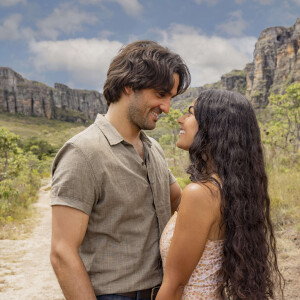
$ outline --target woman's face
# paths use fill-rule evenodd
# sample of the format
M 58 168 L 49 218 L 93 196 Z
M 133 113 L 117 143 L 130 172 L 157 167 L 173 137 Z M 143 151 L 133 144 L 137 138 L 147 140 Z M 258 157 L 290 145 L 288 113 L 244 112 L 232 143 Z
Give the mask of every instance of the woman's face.
M 177 147 L 178 147 L 185 150 L 189 150 L 190 147 L 198 130 L 198 124 L 194 115 L 194 105 L 196 100 L 195 99 L 189 108 L 189 109 L 188 113 L 184 115 L 180 118 L 179 117 L 178 122 L 180 125 L 180 129 L 179 138 L 177 142 Z

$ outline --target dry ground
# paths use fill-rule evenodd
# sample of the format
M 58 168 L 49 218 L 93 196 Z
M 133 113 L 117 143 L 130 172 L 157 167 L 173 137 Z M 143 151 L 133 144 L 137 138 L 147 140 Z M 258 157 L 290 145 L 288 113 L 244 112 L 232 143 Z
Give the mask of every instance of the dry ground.
M 51 212 L 49 204 L 49 190 L 45 185 L 39 192 L 39 201 L 35 204 L 41 218 L 34 224 L 38 224 L 33 230 L 31 235 L 27 238 L 22 240 L 0 240 L 0 299 L 7 300 L 16 300 L 20 299 L 37 300 L 43 299 L 52 300 L 63 300 L 64 298 L 53 271 L 49 259 L 51 231 Z
M 25 239 L 21 240 L 0 240 L 0 299 L 7 300 L 37 300 L 41 299 L 54 300 L 63 300 L 64 298 L 51 267 L 49 260 L 50 243 L 51 233 L 51 212 L 49 204 L 49 189 L 44 185 L 39 192 L 39 199 L 36 206 L 41 218 L 34 224 L 37 224 L 33 230 L 31 235 Z M 279 263 L 286 280 L 286 284 L 285 295 L 287 300 L 296 300 L 300 299 L 300 238 L 296 231 L 292 229 L 287 229 L 283 232 L 279 233 L 278 245 L 280 250 L 279 257 Z

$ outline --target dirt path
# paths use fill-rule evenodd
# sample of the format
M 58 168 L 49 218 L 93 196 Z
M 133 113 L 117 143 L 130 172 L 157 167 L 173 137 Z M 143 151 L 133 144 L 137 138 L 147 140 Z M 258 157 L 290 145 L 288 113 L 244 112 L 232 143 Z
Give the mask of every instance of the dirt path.
M 36 300 L 44 299 L 51 300 L 63 300 L 64 298 L 53 271 L 49 260 L 51 229 L 50 192 L 47 186 L 43 186 L 39 192 L 39 199 L 36 205 L 40 218 L 36 224 L 38 224 L 34 229 L 30 237 L 24 240 L 0 240 L 0 299 L 7 300 L 19 300 L 17 299 Z
M 40 215 L 40 219 L 29 238 L 22 240 L 0 240 L 0 300 L 38 300 L 42 299 L 53 300 L 64 300 L 63 296 L 52 269 L 49 259 L 51 228 L 50 192 L 47 186 L 43 186 L 39 193 L 39 199 L 36 206 Z M 279 261 L 280 267 L 286 280 L 286 284 L 285 295 L 288 300 L 300 300 L 300 235 L 291 229 L 281 233 L 278 241 L 278 245 L 280 250 L 279 257 Z
M 279 253 L 278 257 L 278 261 L 279 267 L 285 279 L 285 291 L 284 295 L 286 300 L 300 300 L 300 236 L 299 232 L 292 227 L 288 227 L 282 232 L 277 234 L 277 242 Z

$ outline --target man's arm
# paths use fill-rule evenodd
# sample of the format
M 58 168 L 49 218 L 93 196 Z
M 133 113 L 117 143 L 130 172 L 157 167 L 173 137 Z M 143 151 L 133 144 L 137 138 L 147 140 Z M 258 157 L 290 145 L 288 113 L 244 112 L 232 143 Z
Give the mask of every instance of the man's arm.
M 58 205 L 54 205 L 52 208 L 52 236 L 50 260 L 60 285 L 67 300 L 83 300 L 96 300 L 96 298 L 92 285 L 82 261 L 79 255 L 78 250 L 83 239 L 88 225 L 89 216 L 81 211 L 70 207 Z
M 178 183 L 176 182 L 175 182 L 170 185 L 170 194 L 171 212 L 172 214 L 176 211 L 180 203 L 181 195 L 182 191 Z

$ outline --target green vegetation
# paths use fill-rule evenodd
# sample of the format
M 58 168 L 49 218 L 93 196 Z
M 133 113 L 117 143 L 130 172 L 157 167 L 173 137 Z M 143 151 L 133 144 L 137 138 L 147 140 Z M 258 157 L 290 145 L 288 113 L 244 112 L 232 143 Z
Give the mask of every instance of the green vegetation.
M 188 165 L 188 152 L 183 150 L 176 147 L 176 143 L 178 138 L 179 130 L 179 125 L 177 121 L 182 114 L 179 109 L 170 108 L 168 115 L 164 115 L 159 121 L 154 131 L 147 131 L 148 135 L 158 140 L 163 149 L 169 166 L 172 172 L 176 178 L 182 189 L 190 182 L 188 174 L 186 174 L 186 169 Z M 194 99 L 192 97 L 188 103 L 184 102 L 185 106 L 181 108 L 185 114 L 189 106 Z
M 182 114 L 179 109 L 176 109 L 170 108 L 169 113 L 165 116 L 163 117 L 161 121 L 163 128 L 164 128 L 169 132 L 166 134 L 162 135 L 159 139 L 159 143 L 166 148 L 168 147 L 171 151 L 171 156 L 173 159 L 173 163 L 175 167 L 177 165 L 176 154 L 176 148 L 177 150 L 176 143 L 178 138 L 179 130 L 179 125 L 177 121 L 178 119 Z
M 274 221 L 278 229 L 291 226 L 300 232 L 300 188 L 299 184 L 300 180 L 300 154 L 299 145 L 300 139 L 299 134 L 300 84 L 296 83 L 288 87 L 284 95 L 271 95 L 269 99 L 270 103 L 268 107 L 264 109 L 257 110 L 257 114 L 260 124 L 262 139 L 264 146 L 265 158 L 269 182 L 269 191 L 272 203 L 272 213 Z M 170 167 L 182 188 L 190 182 L 188 176 L 185 171 L 189 161 L 187 152 L 177 148 L 174 156 L 174 140 L 173 136 L 178 129 L 176 122 L 172 123 L 175 119 L 174 110 L 170 110 L 170 121 L 164 118 L 159 122 L 156 129 L 147 133 L 156 138 L 162 146 L 166 155 Z M 185 108 L 189 106 L 193 99 L 188 103 L 184 103 Z
M 90 123 L 90 122 L 86 116 L 85 117 L 84 113 L 79 111 L 70 109 L 71 108 L 59 109 L 57 107 L 56 111 L 56 115 L 58 119 L 69 122 L 75 122 Z
M 300 188 L 299 184 L 300 180 L 300 136 L 299 132 L 300 128 L 300 83 L 294 83 L 287 88 L 285 95 L 276 95 L 272 94 L 269 99 L 269 104 L 265 113 L 260 113 L 260 123 L 263 143 L 264 143 L 269 182 L 269 189 L 272 202 L 273 214 L 277 226 L 295 225 L 296 229 L 300 232 Z
M 85 127 L 81 125 L 35 117 L 26 117 L 19 115 L 1 114 L 0 117 L 0 238 L 4 238 L 12 235 L 14 231 L 18 228 L 17 224 L 22 224 L 22 228 L 34 214 L 31 204 L 35 202 L 37 198 L 37 192 L 41 184 L 41 178 L 49 178 L 51 165 L 54 155 L 64 142 L 77 133 L 83 130 Z
M 4 128 L 0 128 L 0 147 L 1 151 L 0 158 L 0 224 L 12 222 L 14 218 L 19 216 L 22 210 L 27 209 L 34 200 L 35 200 L 37 191 L 40 185 L 40 178 L 44 171 L 37 157 L 30 152 L 26 153 L 17 145 L 20 141 L 20 137 L 16 135 Z
M 48 119 L 40 117 L 31 117 L 25 116 L 18 114 L 14 115 L 6 113 L 0 113 L 0 127 L 4 127 L 16 134 L 20 136 L 21 141 L 24 141 L 30 138 L 35 137 L 45 140 L 49 143 L 55 147 L 61 147 L 64 142 L 74 135 L 86 128 L 86 126 L 81 123 L 75 123 L 67 122 L 56 120 Z
M 227 73 L 222 75 L 222 77 L 230 77 L 237 76 L 246 77 L 246 73 L 245 70 L 237 70 L 235 69 Z
M 31 152 L 38 157 L 39 160 L 41 160 L 56 153 L 58 149 L 57 149 L 53 146 L 47 141 L 36 137 L 32 137 L 22 143 L 22 148 L 27 152 Z
M 36 200 L 37 191 L 40 186 L 40 179 L 50 175 L 50 167 L 55 154 L 65 141 L 85 128 L 82 124 L 65 122 L 35 117 L 26 117 L 19 115 L 0 114 L 0 231 L 5 226 L 22 222 L 32 214 L 31 204 Z M 266 109 L 257 110 L 264 146 L 266 164 L 269 180 L 269 188 L 272 204 L 272 215 L 278 229 L 285 228 L 291 226 L 300 232 L 300 188 L 299 184 L 300 180 L 299 137 L 299 118 L 300 84 L 293 84 L 287 88 L 286 95 L 271 95 Z M 186 171 L 189 161 L 187 152 L 175 147 L 179 129 L 177 121 L 183 111 L 193 102 L 194 96 L 185 101 L 176 101 L 177 106 L 181 102 L 181 107 L 171 108 L 169 114 L 161 118 L 155 130 L 146 132 L 160 142 L 164 150 L 169 166 L 183 189 L 190 181 Z
M 285 95 L 276 95 L 272 94 L 269 99 L 269 104 L 268 108 L 271 115 L 270 120 L 264 124 L 264 139 L 267 144 L 273 147 L 279 148 L 297 155 L 300 149 L 300 83 L 296 83 L 289 86 L 286 91 Z

